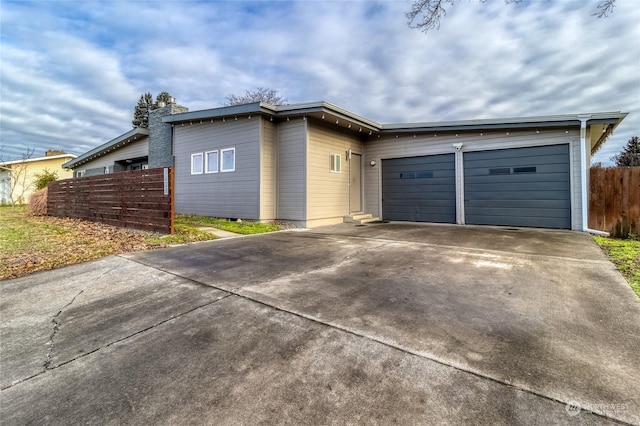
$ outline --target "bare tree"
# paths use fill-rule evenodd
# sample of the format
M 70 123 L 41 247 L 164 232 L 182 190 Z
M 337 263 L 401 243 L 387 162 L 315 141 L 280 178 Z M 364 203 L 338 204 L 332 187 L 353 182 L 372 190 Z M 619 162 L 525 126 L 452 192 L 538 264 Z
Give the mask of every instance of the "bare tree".
M 27 147 L 20 160 L 10 161 L 4 161 L 0 152 L 0 175 L 5 176 L 0 183 L 4 186 L 3 191 L 8 187 L 8 200 L 14 207 L 19 204 L 26 204 L 25 194 L 35 183 L 27 181 L 28 169 L 27 161 L 32 157 L 35 150 Z
M 445 5 L 453 5 L 457 0 L 416 0 L 409 11 L 405 13 L 409 27 L 419 29 L 426 33 L 430 30 L 440 28 L 440 21 L 446 14 Z M 600 18 L 606 17 L 613 12 L 616 0 L 602 0 L 597 7 L 597 11 L 591 15 Z M 521 2 L 523 0 L 504 0 L 506 4 Z M 483 3 L 488 0 L 478 0 Z
M 229 106 L 257 102 L 264 102 L 275 106 L 282 105 L 287 105 L 288 100 L 278 94 L 278 90 L 259 87 L 254 91 L 245 90 L 245 94 L 241 96 L 232 94 L 226 96 L 227 101 L 223 106 Z
M 615 6 L 615 1 L 617 0 L 605 0 L 597 6 L 597 10 L 596 12 L 592 14 L 592 16 L 596 16 L 598 18 L 606 18 L 611 13 L 613 13 L 613 10 Z

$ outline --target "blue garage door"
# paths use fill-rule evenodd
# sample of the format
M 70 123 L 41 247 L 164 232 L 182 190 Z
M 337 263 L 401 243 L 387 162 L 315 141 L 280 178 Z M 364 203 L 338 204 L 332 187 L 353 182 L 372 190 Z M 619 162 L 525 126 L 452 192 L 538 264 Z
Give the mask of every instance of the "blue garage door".
M 497 225 L 567 229 L 571 228 L 569 149 L 568 144 L 464 153 L 465 205 L 465 223 L 470 224 Z
M 455 223 L 456 217 L 455 201 L 456 197 L 455 188 L 455 161 L 454 154 L 424 156 L 382 160 L 382 215 L 385 220 Z

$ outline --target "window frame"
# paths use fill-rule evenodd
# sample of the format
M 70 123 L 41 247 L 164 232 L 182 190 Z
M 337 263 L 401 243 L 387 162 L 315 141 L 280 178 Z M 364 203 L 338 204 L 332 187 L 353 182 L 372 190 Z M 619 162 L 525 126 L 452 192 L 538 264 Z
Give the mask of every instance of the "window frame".
M 330 172 L 333 173 L 341 173 L 342 170 L 341 165 L 342 163 L 341 158 L 341 154 L 334 153 L 330 153 Z
M 230 172 L 234 172 L 236 169 L 236 151 L 235 147 L 230 147 L 232 148 L 224 148 L 220 150 L 220 172 L 223 173 Z M 233 154 L 233 165 L 231 169 L 225 169 L 224 156 L 225 151 L 226 152 L 232 152 Z
M 204 156 L 203 152 L 199 152 L 191 154 L 191 175 L 198 175 L 203 174 L 204 170 Z M 200 155 L 200 159 L 199 163 L 200 167 L 200 171 L 194 171 L 194 160 Z
M 215 149 L 217 150 L 212 150 L 204 152 L 204 173 L 207 174 L 214 174 L 219 172 L 220 170 L 220 157 L 219 150 Z M 209 170 L 209 166 L 211 163 L 209 160 L 209 154 L 213 154 L 214 152 L 216 157 L 215 164 L 215 170 Z

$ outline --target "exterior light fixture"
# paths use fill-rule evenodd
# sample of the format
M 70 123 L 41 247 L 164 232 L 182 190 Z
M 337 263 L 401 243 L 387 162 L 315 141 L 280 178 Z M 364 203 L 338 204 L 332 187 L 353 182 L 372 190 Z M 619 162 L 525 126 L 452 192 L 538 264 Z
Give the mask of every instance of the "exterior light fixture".
M 370 163 L 370 164 L 372 167 L 376 165 L 376 161 L 375 160 L 371 160 Z

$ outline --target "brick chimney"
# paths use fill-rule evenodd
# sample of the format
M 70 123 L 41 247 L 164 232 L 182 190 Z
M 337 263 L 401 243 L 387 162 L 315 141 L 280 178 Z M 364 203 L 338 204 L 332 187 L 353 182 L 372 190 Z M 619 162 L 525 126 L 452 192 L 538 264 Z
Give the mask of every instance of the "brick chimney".
M 66 154 L 66 152 L 61 150 L 50 150 L 52 149 L 45 151 L 45 157 L 55 156 L 60 155 Z
M 188 112 L 188 108 L 176 104 L 175 98 L 171 98 L 170 102 L 163 106 L 149 112 L 148 128 L 149 134 L 149 153 L 148 160 L 149 168 L 166 167 L 173 167 L 172 135 L 172 129 L 170 123 L 162 123 L 162 117 L 181 113 Z

